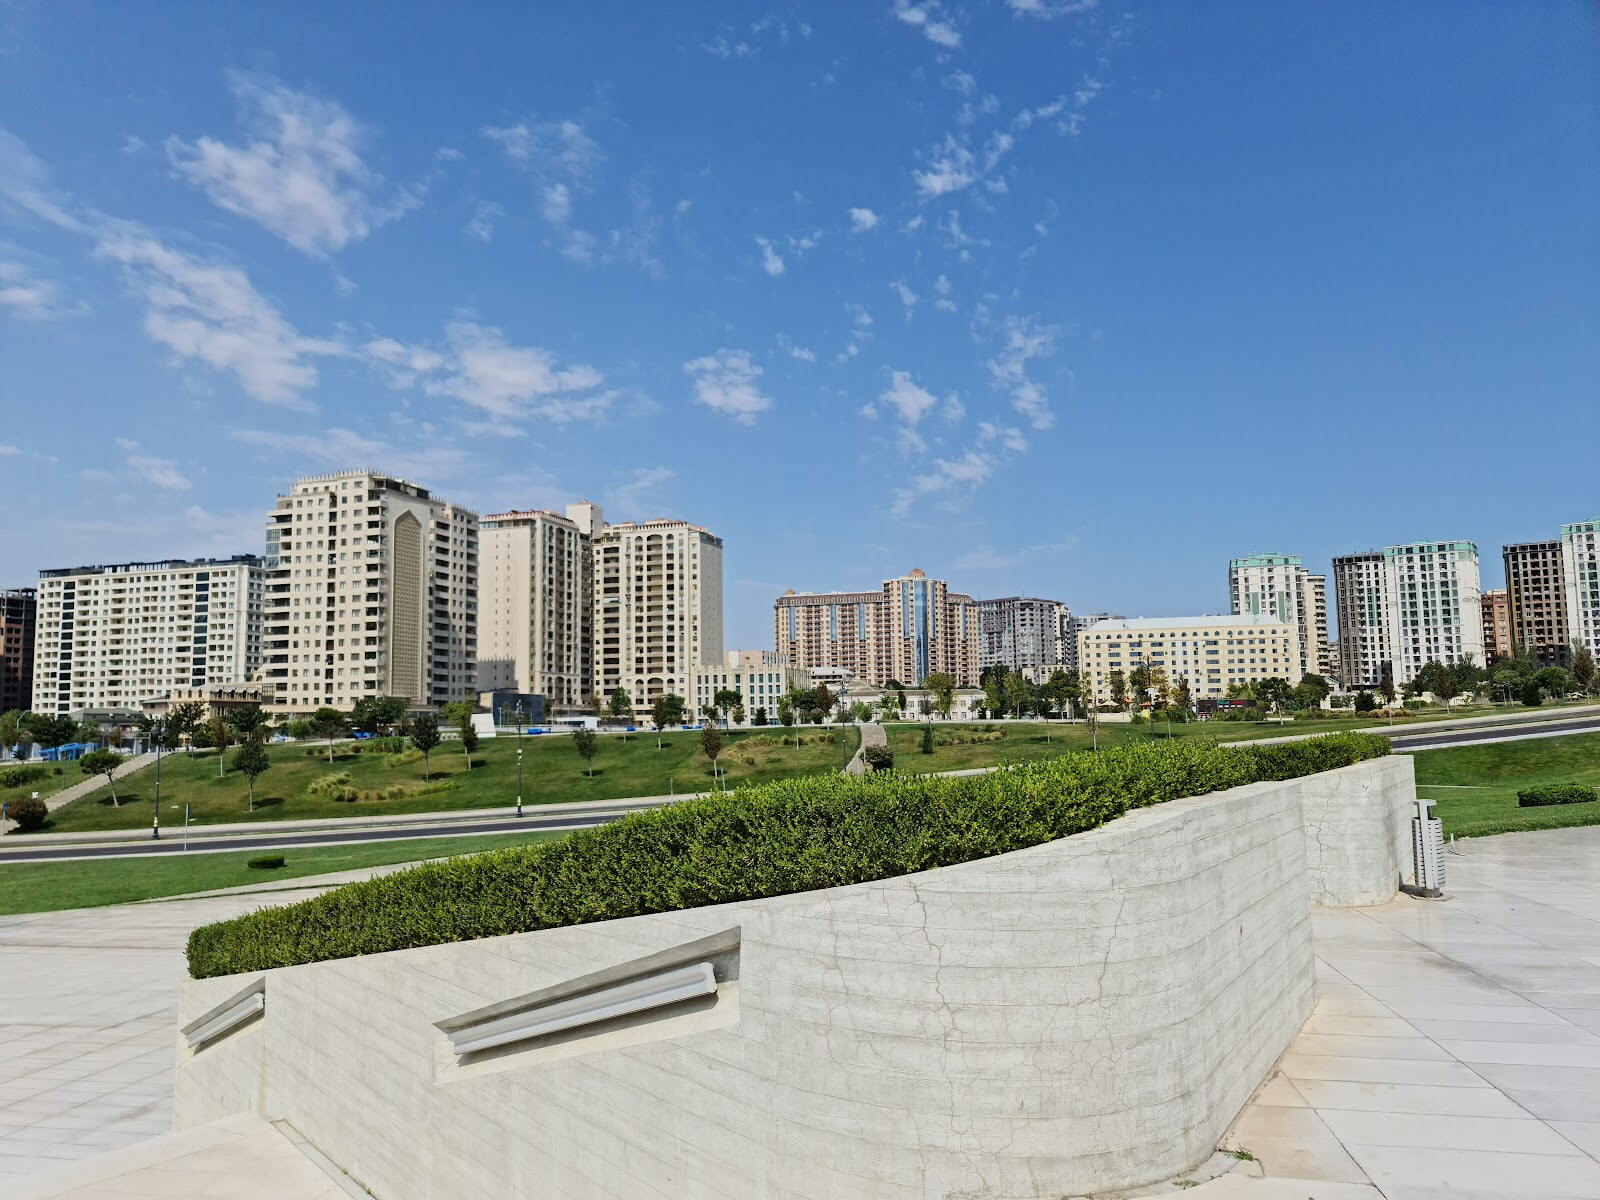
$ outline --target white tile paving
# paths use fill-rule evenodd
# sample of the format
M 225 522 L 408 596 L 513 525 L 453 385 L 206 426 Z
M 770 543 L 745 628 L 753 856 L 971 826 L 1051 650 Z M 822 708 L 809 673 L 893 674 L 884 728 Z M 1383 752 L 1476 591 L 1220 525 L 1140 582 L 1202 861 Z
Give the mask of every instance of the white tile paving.
M 1452 899 L 1439 903 L 1403 899 L 1375 909 L 1317 912 L 1319 1000 L 1315 1012 L 1229 1139 L 1261 1160 L 1248 1174 L 1231 1174 L 1184 1192 L 1204 1200 L 1600 1200 L 1600 828 L 1511 835 L 1477 841 L 1449 860 Z M 180 1135 L 144 1144 L 170 1127 L 176 989 L 186 932 L 194 925 L 307 893 L 283 892 L 268 896 L 234 896 L 0 919 L 0 1195 L 143 1196 L 256 1195 L 244 1185 L 285 1182 L 308 1162 L 281 1134 L 260 1126 Z M 39 1189 L 51 1168 L 68 1167 L 69 1190 Z M 304 1175 L 304 1186 L 323 1196 L 325 1176 Z M 207 1174 L 228 1175 L 237 1186 L 207 1183 Z M 121 1146 L 117 1156 L 70 1165 Z

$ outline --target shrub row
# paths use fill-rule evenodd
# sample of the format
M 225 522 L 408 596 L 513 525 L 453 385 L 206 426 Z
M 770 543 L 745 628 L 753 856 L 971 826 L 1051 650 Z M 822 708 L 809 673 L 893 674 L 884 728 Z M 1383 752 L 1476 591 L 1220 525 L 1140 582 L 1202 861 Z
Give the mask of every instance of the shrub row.
M 40 764 L 16 765 L 0 770 L 0 787 L 9 788 L 18 788 L 48 778 L 52 773 L 51 766 Z
M 1517 797 L 1519 807 L 1529 807 L 1590 802 L 1600 799 L 1600 793 L 1592 786 L 1573 784 L 1539 786 L 1519 791 Z
M 891 877 L 1014 851 L 1097 827 L 1131 809 L 1269 779 L 1291 778 L 1388 754 L 1387 738 L 1343 732 L 1303 743 L 1234 749 L 1183 742 L 1125 746 L 1026 763 L 977 776 L 941 778 L 890 771 L 854 777 L 837 774 L 780 781 L 650 810 L 549 843 L 450 859 L 336 889 L 310 900 L 198 928 L 188 939 L 189 971 L 198 978 L 759 898 Z

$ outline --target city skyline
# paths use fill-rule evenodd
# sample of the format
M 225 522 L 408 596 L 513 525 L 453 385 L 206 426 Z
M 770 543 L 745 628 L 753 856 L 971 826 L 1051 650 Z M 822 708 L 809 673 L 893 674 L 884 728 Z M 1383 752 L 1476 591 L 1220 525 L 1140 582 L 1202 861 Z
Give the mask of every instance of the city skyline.
M 295 475 L 362 465 L 416 479 L 482 514 L 597 501 L 616 517 L 708 520 L 727 542 L 727 644 L 763 645 L 771 599 L 786 588 L 845 589 L 917 566 L 977 596 L 1036 595 L 1134 616 L 1227 610 L 1215 564 L 1237 555 L 1287 553 L 1324 572 L 1335 556 L 1418 538 L 1471 539 L 1482 549 L 1485 588 L 1504 584 L 1496 546 L 1540 539 L 1594 509 L 1576 447 L 1594 441 L 1598 261 L 1590 231 L 1600 192 L 1586 52 L 1594 18 L 1576 5 L 1539 10 L 1325 4 L 1249 13 L 1016 4 L 966 8 L 889 3 L 820 14 L 781 6 L 734 21 L 713 5 L 635 12 L 623 27 L 598 12 L 459 12 L 443 24 L 401 5 L 381 32 L 331 10 L 308 40 L 261 11 L 10 8 L 0 31 L 9 69 L 0 81 L 0 467 L 10 518 L 0 530 L 0 587 L 76 564 L 260 552 L 258 500 Z M 1518 404 L 1568 436 L 1502 444 L 1481 434 Z

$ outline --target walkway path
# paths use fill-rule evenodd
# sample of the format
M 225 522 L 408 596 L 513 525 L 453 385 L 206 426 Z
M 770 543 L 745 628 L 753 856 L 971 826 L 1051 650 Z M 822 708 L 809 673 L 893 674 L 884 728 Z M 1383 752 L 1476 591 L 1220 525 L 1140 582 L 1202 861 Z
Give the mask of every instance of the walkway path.
M 1320 995 L 1313 1015 L 1226 1141 L 1253 1154 L 1266 1179 L 1230 1174 L 1181 1192 L 1206 1200 L 1600 1200 L 1600 827 L 1511 834 L 1465 842 L 1449 860 L 1448 900 L 1435 902 L 1404 898 L 1377 908 L 1315 912 Z M 176 989 L 183 970 L 181 946 L 190 926 L 308 894 L 298 889 L 0 919 L 0 1194 L 21 1192 L 21 1177 L 159 1134 L 170 1122 Z M 30 1178 L 28 1196 L 213 1195 L 160 1189 L 154 1148 L 121 1174 L 65 1192 Z M 303 1158 L 288 1139 L 237 1132 L 241 1179 L 303 1169 Z M 167 1170 L 202 1161 L 167 1145 Z M 206 1161 L 220 1177 L 233 1168 L 222 1149 Z
M 104 776 L 84 777 L 84 779 L 45 798 L 47 811 L 53 811 L 81 797 L 89 794 L 105 786 Z M 118 770 L 116 777 L 119 783 L 124 775 L 138 770 L 155 762 L 155 754 L 149 753 L 128 758 Z M 0 820 L 0 836 L 14 828 L 16 823 L 7 820 Z M 60 765 L 75 768 L 77 764 L 69 762 Z M 26 789 L 18 789 L 19 795 Z
M 1447 900 L 1438 902 L 1403 899 L 1375 909 L 1319 910 L 1313 916 L 1320 982 L 1315 1012 L 1225 1143 L 1254 1153 L 1265 1180 L 1228 1176 L 1182 1193 L 1205 1199 L 1315 1196 L 1317 1200 L 1548 1200 L 1600 1196 L 1600 827 L 1502 835 L 1463 843 L 1463 854 L 1447 858 Z M 1320 1181 L 1280 1191 L 1272 1180 Z
M 886 733 L 882 726 L 876 723 L 863 723 L 859 725 L 860 735 L 860 743 L 855 754 L 843 770 L 846 775 L 864 775 L 867 770 L 864 753 L 868 747 L 886 745 L 887 741 Z

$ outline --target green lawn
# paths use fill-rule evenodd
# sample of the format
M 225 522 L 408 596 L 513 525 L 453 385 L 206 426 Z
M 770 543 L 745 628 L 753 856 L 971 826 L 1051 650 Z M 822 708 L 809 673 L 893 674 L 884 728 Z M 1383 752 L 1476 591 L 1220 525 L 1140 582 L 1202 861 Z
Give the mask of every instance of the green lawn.
M 1516 791 L 1539 784 L 1580 783 L 1600 786 L 1600 734 L 1588 733 L 1560 737 L 1435 749 L 1414 753 L 1419 796 L 1436 799 L 1445 834 L 1480 836 L 1503 832 L 1600 824 L 1600 802 L 1521 809 L 1517 806 Z
M 248 813 L 246 778 L 229 769 L 219 778 L 216 754 L 205 752 L 164 757 L 161 778 L 162 825 L 182 825 L 182 804 L 191 804 L 194 824 L 376 815 L 502 806 L 516 802 L 516 737 L 484 740 L 469 772 L 457 742 L 446 742 L 432 753 L 430 779 L 424 780 L 424 763 L 394 764 L 388 755 L 358 752 L 359 743 L 337 743 L 332 766 L 323 747 L 291 745 L 269 747 L 272 765 L 256 782 L 256 810 Z M 653 734 L 601 736 L 591 778 L 568 735 L 543 735 L 523 738 L 524 802 L 535 804 L 700 791 L 712 787 L 711 767 L 701 751 L 698 732 L 664 734 L 661 750 Z M 729 786 L 840 768 L 856 750 L 859 733 L 850 727 L 834 731 L 811 729 L 725 732 L 721 764 Z M 55 832 L 147 827 L 152 821 L 154 770 L 147 767 L 115 785 L 121 806 L 113 806 L 109 790 L 103 788 L 54 812 L 44 831 Z M 348 771 L 351 785 L 366 792 L 399 787 L 405 792 L 399 798 L 342 802 L 306 791 L 317 778 Z
M 491 850 L 564 836 L 556 832 L 414 839 L 322 847 L 21 864 L 0 865 L 0 915 L 100 906 L 245 885 L 271 889 L 277 881 L 373 866 Z M 285 866 L 269 870 L 247 868 L 246 860 L 261 853 L 284 854 Z
M 45 778 L 13 788 L 0 786 L 0 804 L 25 797 L 36 791 L 46 799 L 57 792 L 84 781 L 87 777 L 76 762 L 33 764 L 43 766 L 50 772 Z M 14 766 L 22 765 L 7 761 L 0 764 L 0 773 Z

